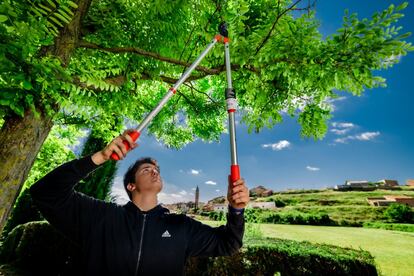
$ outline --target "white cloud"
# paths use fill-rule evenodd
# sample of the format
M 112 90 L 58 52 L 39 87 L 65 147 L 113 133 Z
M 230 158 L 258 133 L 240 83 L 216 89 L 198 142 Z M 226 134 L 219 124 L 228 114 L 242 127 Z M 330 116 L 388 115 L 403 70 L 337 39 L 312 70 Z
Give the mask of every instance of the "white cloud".
M 350 131 L 351 130 L 350 128 L 340 129 L 334 129 L 336 128 L 329 130 L 337 135 L 343 135 Z
M 178 194 L 175 194 L 174 193 L 170 194 L 172 197 L 177 198 L 182 198 L 182 195 Z
M 333 122 L 332 125 L 333 127 L 338 128 L 352 128 L 356 126 L 352 123 L 343 123 Z
M 181 173 L 185 172 L 181 169 L 178 171 Z
M 281 150 L 285 148 L 286 148 L 290 147 L 291 143 L 289 141 L 285 140 L 282 140 L 278 142 L 273 144 L 262 144 L 262 147 L 265 148 L 272 148 L 272 150 L 280 151 Z
M 333 98 L 329 98 L 327 99 L 323 102 L 324 106 L 328 107 L 331 111 L 332 112 L 336 111 L 337 109 L 336 105 L 333 103 L 346 100 L 347 98 L 343 96 L 344 97 Z
M 214 190 L 217 192 L 220 192 L 220 190 L 218 189 Z
M 194 191 L 197 189 L 195 188 L 190 189 Z
M 113 186 L 111 190 L 111 197 L 112 195 L 115 199 L 115 202 L 118 204 L 122 205 L 127 203 L 129 200 L 129 198 L 125 190 L 124 189 L 119 187 Z
M 335 143 L 346 143 L 351 140 L 368 141 L 372 140 L 381 134 L 377 131 L 375 132 L 365 132 L 357 135 L 349 136 L 343 138 L 339 138 L 334 140 Z
M 330 130 L 332 132 L 337 135 L 343 135 L 347 133 L 352 129 L 356 127 L 353 123 L 346 122 L 342 123 L 336 122 L 334 122 L 331 124 L 334 128 Z
M 199 175 L 201 171 L 202 170 L 191 169 L 189 173 L 193 175 Z
M 371 140 L 380 135 L 380 132 L 376 131 L 378 132 L 368 132 L 362 133 L 354 137 L 358 140 L 364 141 L 368 141 Z
M 205 182 L 205 184 L 210 185 L 217 185 L 217 183 L 211 180 L 209 180 Z
M 320 168 L 308 166 L 306 166 L 306 169 L 310 171 L 319 171 L 320 169 Z
M 184 196 L 188 194 L 185 190 L 183 190 L 178 193 Z
M 333 141 L 336 143 L 347 143 L 347 142 L 350 138 L 350 136 L 343 138 L 338 138 Z

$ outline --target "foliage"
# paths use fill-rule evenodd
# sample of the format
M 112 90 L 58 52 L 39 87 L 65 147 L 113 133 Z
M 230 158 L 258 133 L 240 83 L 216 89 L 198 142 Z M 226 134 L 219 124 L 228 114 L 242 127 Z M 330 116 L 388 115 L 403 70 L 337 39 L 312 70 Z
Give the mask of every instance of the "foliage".
M 389 230 L 397 231 L 410 232 L 414 232 L 414 224 L 410 224 L 394 223 L 390 223 L 372 222 L 367 222 L 363 224 L 363 227 L 368 228 L 373 228 Z
M 112 182 L 116 169 L 116 162 L 107 162 L 101 166 L 82 180 L 79 183 L 75 188 L 78 191 L 97 199 L 104 200 L 109 200 L 110 190 L 112 186 Z M 82 152 L 82 156 L 87 156 L 92 154 L 98 151 L 103 149 L 107 144 L 105 140 L 96 135 L 96 132 L 92 130 L 88 137 L 86 141 Z
M 282 214 L 274 212 L 267 212 L 260 217 L 260 222 L 265 223 L 293 224 L 308 225 L 336 225 L 330 218 L 327 214 L 305 214 L 297 212 L 289 213 L 284 213 Z
M 243 121 L 248 124 L 250 130 L 260 131 L 263 127 L 271 127 L 282 120 L 282 112 L 286 111 L 293 116 L 298 116 L 303 136 L 321 138 L 326 132 L 326 122 L 330 117 L 330 109 L 326 101 L 336 97 L 334 89 L 348 91 L 359 96 L 364 89 L 385 85 L 385 80 L 374 75 L 373 71 L 399 63 L 399 57 L 413 49 L 409 43 L 403 42 L 410 34 L 403 34 L 397 24 L 407 3 L 374 14 L 371 19 L 358 19 L 356 15 L 345 13 L 343 27 L 324 40 L 318 30 L 319 24 L 311 7 L 302 2 L 254 0 L 210 1 L 92 1 L 77 32 L 82 36 L 67 47 L 75 47 L 68 60 L 58 58 L 55 49 L 63 35 L 68 35 L 69 28 L 80 9 L 74 2 L 62 0 L 15 1 L 5 0 L 0 5 L 0 102 L 0 118 L 7 114 L 18 114 L 23 116 L 24 110 L 39 107 L 53 114 L 59 109 L 56 119 L 102 129 L 103 139 L 108 140 L 116 135 L 113 118 L 140 121 L 145 114 L 156 105 L 167 90 L 167 84 L 173 83 L 183 71 L 182 65 L 195 58 L 215 34 L 219 23 L 224 20 L 228 22 L 232 55 L 234 85 L 243 114 Z M 168 145 L 178 148 L 196 139 L 217 140 L 224 129 L 225 114 L 224 99 L 223 49 L 221 45 L 213 50 L 191 76 L 194 81 L 186 83 L 149 126 L 149 131 Z
M 39 221 L 35 222 L 30 222 L 18 226 L 12 231 L 2 245 L 0 252 L 0 263 L 10 263 L 19 268 L 30 271 L 27 275 L 76 275 L 80 273 L 81 256 L 78 247 L 61 234 L 46 221 Z
M 377 275 L 373 257 L 366 251 L 352 249 L 320 244 L 314 244 L 307 242 L 300 242 L 288 240 L 274 239 L 263 239 L 254 244 L 250 244 L 240 253 L 230 257 L 208 258 L 202 258 L 192 259 L 189 263 L 187 267 L 186 275 L 273 275 L 278 272 L 281 275 L 369 275 Z
M 414 221 L 414 212 L 411 207 L 408 206 L 404 204 L 396 204 L 394 203 L 387 207 L 387 208 L 384 213 L 384 216 L 390 220 L 394 222 L 405 223 L 413 223 Z
M 362 226 L 363 223 L 368 221 L 383 222 L 388 221 L 384 216 L 385 207 L 370 206 L 366 198 L 371 197 L 381 197 L 386 195 L 390 195 L 399 196 L 397 195 L 413 196 L 414 194 L 412 190 L 402 187 L 402 190 L 378 190 L 366 192 L 358 191 L 341 192 L 330 190 L 322 190 L 316 191 L 312 190 L 312 192 L 302 190 L 278 193 L 269 197 L 259 199 L 265 201 L 275 201 L 280 200 L 287 204 L 283 207 L 274 210 L 282 215 L 297 211 L 303 215 L 311 215 L 326 214 L 334 221 L 336 225 L 345 226 Z

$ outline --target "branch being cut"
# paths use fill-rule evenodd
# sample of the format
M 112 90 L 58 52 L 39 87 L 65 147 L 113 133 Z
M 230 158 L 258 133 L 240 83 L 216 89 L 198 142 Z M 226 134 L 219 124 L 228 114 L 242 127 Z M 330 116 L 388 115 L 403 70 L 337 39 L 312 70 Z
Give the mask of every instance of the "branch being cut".
M 146 51 L 142 49 L 134 47 L 105 47 L 92 43 L 83 40 L 78 43 L 78 47 L 101 50 L 102 51 L 114 53 L 133 53 L 138 55 L 152 58 L 169 63 L 186 67 L 190 67 L 191 63 L 171 58 L 162 56 L 160 54 Z M 213 68 L 209 68 L 204 66 L 196 66 L 195 70 L 202 72 L 206 75 L 216 75 L 224 71 L 226 66 L 222 65 Z M 243 68 L 256 73 L 258 73 L 261 71 L 259 69 L 249 65 L 248 65 Z M 231 67 L 234 71 L 240 70 L 242 67 L 234 63 Z

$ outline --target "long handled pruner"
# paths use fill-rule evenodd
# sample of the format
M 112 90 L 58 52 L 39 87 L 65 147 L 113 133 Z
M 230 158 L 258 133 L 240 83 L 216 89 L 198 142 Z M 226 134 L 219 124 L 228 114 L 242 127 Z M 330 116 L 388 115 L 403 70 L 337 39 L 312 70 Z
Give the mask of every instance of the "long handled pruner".
M 226 69 L 227 87 L 225 91 L 226 102 L 227 104 L 228 118 L 230 138 L 231 154 L 231 159 L 230 180 L 233 182 L 240 179 L 240 175 L 239 166 L 237 160 L 236 134 L 235 129 L 235 114 L 237 107 L 237 101 L 235 97 L 235 91 L 233 90 L 231 76 L 231 69 L 229 45 L 230 41 L 228 37 L 227 24 L 223 22 L 219 27 L 219 34 L 216 35 L 210 43 L 190 66 L 181 76 L 177 82 L 172 86 L 158 104 L 144 119 L 137 127 L 136 129 L 128 134 L 134 142 L 138 139 L 142 132 L 151 121 L 160 111 L 168 101 L 176 92 L 179 87 L 188 77 L 217 42 L 223 42 L 225 47 L 225 59 Z M 119 156 L 114 152 L 111 156 L 112 159 L 119 160 Z M 128 151 L 130 148 L 129 143 L 126 141 L 122 141 Z

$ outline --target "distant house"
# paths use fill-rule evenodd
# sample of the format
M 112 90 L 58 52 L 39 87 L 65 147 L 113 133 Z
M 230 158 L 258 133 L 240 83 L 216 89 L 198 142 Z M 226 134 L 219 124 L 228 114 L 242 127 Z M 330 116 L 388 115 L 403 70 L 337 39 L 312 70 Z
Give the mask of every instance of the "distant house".
M 258 186 L 254 188 L 252 188 L 249 192 L 250 196 L 255 197 L 265 197 L 269 196 L 273 194 L 273 191 L 270 189 L 265 188 L 267 187 L 262 186 Z
M 248 207 L 252 208 L 267 209 L 276 209 L 276 206 L 274 201 L 270 202 L 249 202 Z
M 399 186 L 399 185 L 397 180 L 388 180 L 384 179 L 379 181 L 378 180 L 378 184 L 385 186 L 392 187 Z
M 370 205 L 375 206 L 387 206 L 393 203 L 397 203 L 404 204 L 409 206 L 414 207 L 414 198 L 409 196 L 399 195 L 385 195 L 387 196 L 379 197 L 368 197 L 367 200 Z
M 406 185 L 409 186 L 414 186 L 414 179 L 409 179 L 406 181 Z
M 354 190 L 367 191 L 371 191 L 376 189 L 376 185 L 369 182 L 365 180 L 357 181 L 351 181 L 347 180 L 344 185 L 336 185 L 334 188 L 334 190 L 341 191 L 349 191 Z
M 225 214 L 228 210 L 228 204 L 214 204 L 213 206 L 213 210 L 216 212 L 225 212 Z

